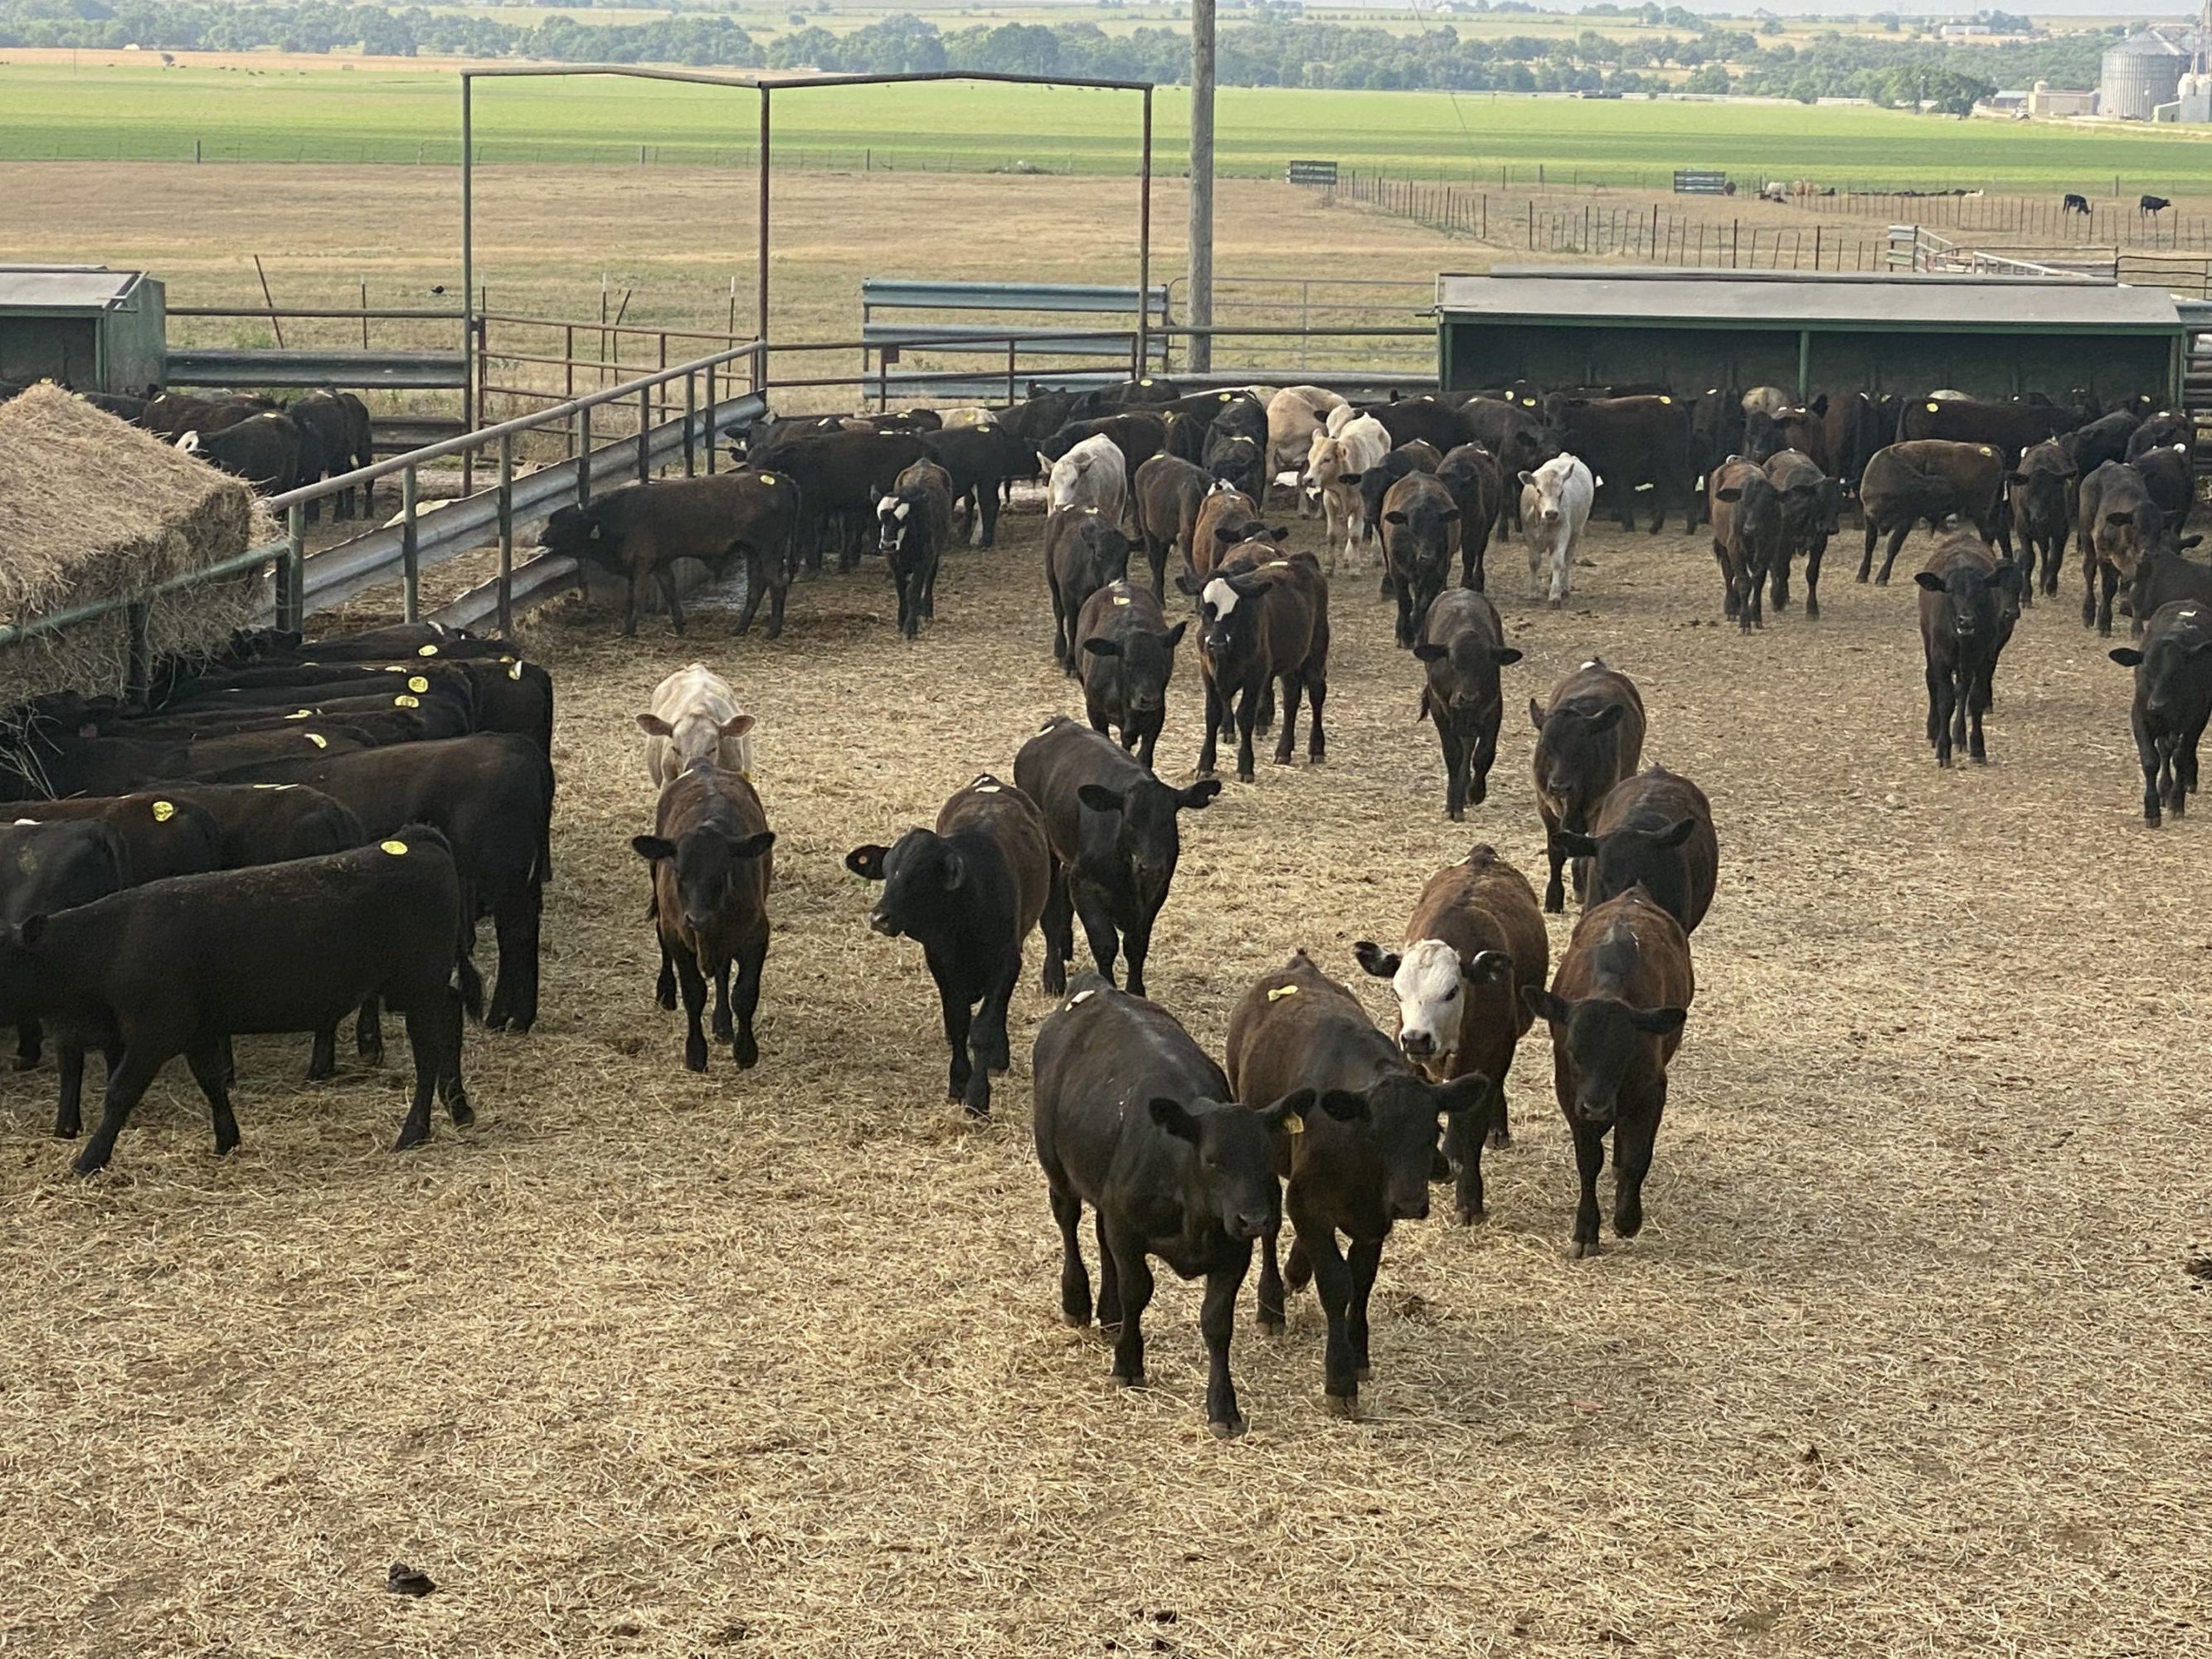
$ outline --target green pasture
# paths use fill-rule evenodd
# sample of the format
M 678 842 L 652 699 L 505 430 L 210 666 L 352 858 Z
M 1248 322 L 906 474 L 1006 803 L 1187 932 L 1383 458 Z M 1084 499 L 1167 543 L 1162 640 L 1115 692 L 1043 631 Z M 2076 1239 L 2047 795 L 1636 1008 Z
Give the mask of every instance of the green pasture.
M 1850 187 L 1951 186 L 2030 191 L 2148 189 L 2172 195 L 2212 191 L 2212 142 L 2196 133 L 1916 117 L 1879 110 L 1741 102 L 1603 101 L 1504 95 L 1226 88 L 1218 94 L 1219 165 L 1225 173 L 1272 176 L 1291 157 L 1317 157 L 1400 176 L 1531 183 L 1663 185 L 1674 167 L 1705 167 Z M 459 159 L 459 82 L 450 71 L 162 68 L 149 65 L 73 70 L 64 64 L 0 64 L 0 160 L 191 161 L 196 141 L 203 160 L 447 164 Z M 1022 163 L 1047 171 L 1117 171 L 1133 165 L 1139 117 L 1134 94 L 953 84 L 788 91 L 776 100 L 780 159 L 796 167 L 985 169 Z M 476 128 L 479 160 L 490 162 L 691 165 L 751 166 L 757 113 L 751 94 L 613 77 L 479 82 Z M 1159 166 L 1179 171 L 1186 104 L 1180 88 L 1161 88 L 1155 103 Z

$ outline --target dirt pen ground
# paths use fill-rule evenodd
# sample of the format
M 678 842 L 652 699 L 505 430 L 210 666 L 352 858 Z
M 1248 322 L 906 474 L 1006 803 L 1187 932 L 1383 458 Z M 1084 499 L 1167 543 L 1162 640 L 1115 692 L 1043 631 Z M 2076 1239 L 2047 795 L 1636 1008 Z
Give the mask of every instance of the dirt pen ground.
M 1750 640 L 1718 626 L 1718 576 L 1701 540 L 1598 533 L 1565 613 L 1528 602 L 1511 549 L 1491 566 L 1519 665 L 1490 802 L 1452 826 L 1413 672 L 1364 574 L 1336 584 L 1328 764 L 1267 767 L 1194 819 L 1153 957 L 1153 994 L 1215 1048 L 1240 988 L 1300 945 L 1387 1018 L 1387 994 L 1352 969 L 1352 940 L 1394 938 L 1425 876 L 1481 840 L 1539 872 L 1524 704 L 1594 652 L 1637 677 L 1652 716 L 1648 756 L 1699 779 L 1714 799 L 1724 860 L 1641 1237 L 1563 1261 L 1575 1182 L 1540 1030 L 1509 1081 L 1516 1146 L 1490 1158 L 1490 1224 L 1403 1227 L 1387 1251 L 1361 1421 L 1322 1415 L 1320 1316 L 1309 1297 L 1279 1341 L 1241 1322 L 1233 1360 L 1251 1435 L 1224 1445 L 1206 1432 L 1194 1291 L 1165 1279 L 1150 1319 L 1152 1389 L 1115 1392 L 1102 1344 L 1058 1323 L 1056 1237 L 1029 1139 L 1028 1044 L 1046 1011 L 1032 948 L 994 1125 L 949 1118 L 934 999 L 915 946 L 871 936 L 845 850 L 914 823 L 1076 698 L 1051 664 L 1032 514 L 996 552 L 951 555 L 927 635 L 901 644 L 879 567 L 798 585 L 782 640 L 730 642 L 710 612 L 680 641 L 652 620 L 633 644 L 564 602 L 533 621 L 529 648 L 557 678 L 559 777 L 543 1024 L 527 1038 L 471 1037 L 477 1127 L 394 1157 L 403 1066 L 303 1088 L 304 1040 L 240 1046 L 241 1149 L 220 1164 L 184 1068 L 164 1074 L 100 1180 L 78 1182 L 48 1136 L 52 1071 L 0 1085 L 0 1557 L 9 1563 L 0 1650 L 40 1655 L 2196 1655 L 2208 1647 L 2205 1184 L 2203 823 L 2141 829 L 2123 672 L 2063 600 L 2029 613 L 2001 672 L 1989 766 L 1939 773 L 1924 745 L 1913 589 L 1859 587 L 1832 567 L 1820 624 L 1793 609 Z M 729 674 L 761 720 L 757 775 L 779 841 L 759 1068 L 684 1073 L 678 1019 L 653 1007 L 644 872 L 627 842 L 652 819 L 631 718 L 660 675 L 697 656 Z M 1199 682 L 1184 653 L 1161 759 L 1179 780 L 1195 755 Z M 386 1592 L 396 1560 L 437 1581 L 423 1601 Z

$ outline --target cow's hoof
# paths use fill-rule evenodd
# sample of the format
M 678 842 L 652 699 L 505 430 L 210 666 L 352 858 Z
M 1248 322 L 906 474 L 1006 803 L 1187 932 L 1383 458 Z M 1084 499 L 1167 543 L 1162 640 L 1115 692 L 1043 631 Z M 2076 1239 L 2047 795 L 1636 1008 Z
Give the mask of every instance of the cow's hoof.
M 1246 1432 L 1246 1424 L 1241 1417 L 1224 1419 L 1213 1419 L 1209 1425 L 1216 1439 L 1227 1440 L 1243 1437 Z
M 1256 1327 L 1261 1334 L 1273 1338 L 1280 1338 L 1285 1335 L 1287 1331 L 1286 1321 L 1280 1318 L 1269 1318 L 1261 1316 L 1255 1320 Z
M 1086 1330 L 1091 1323 L 1091 1316 L 1087 1313 L 1079 1314 L 1064 1311 L 1062 1316 L 1063 1324 L 1071 1328 L 1080 1330 Z
M 1587 1240 L 1575 1240 L 1571 1243 L 1567 1254 L 1570 1260 L 1579 1260 L 1601 1254 L 1601 1245 L 1595 1238 Z
M 749 1069 L 757 1065 L 759 1056 L 757 1043 L 750 1034 L 741 1032 L 732 1045 L 734 1058 L 740 1069 Z
M 1325 1394 L 1323 1402 L 1325 1413 L 1332 1418 L 1350 1420 L 1356 1416 L 1356 1396 Z
M 1455 1217 L 1459 1224 L 1464 1227 L 1471 1227 L 1483 1224 L 1486 1219 L 1486 1212 L 1481 1207 L 1460 1207 L 1455 1212 Z
M 37 1057 L 27 1057 L 19 1054 L 14 1059 L 12 1069 L 18 1073 L 28 1072 L 37 1069 L 40 1062 Z
M 1889 580 L 1889 577 L 1886 573 L 1874 577 L 1875 585 L 1881 586 L 1887 586 Z

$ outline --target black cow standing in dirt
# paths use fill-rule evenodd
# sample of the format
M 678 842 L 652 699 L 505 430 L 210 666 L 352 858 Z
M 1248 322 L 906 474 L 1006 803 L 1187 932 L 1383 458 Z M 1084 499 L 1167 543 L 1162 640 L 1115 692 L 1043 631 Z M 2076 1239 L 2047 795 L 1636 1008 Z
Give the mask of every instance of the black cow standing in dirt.
M 1434 476 L 1416 471 L 1393 484 L 1381 503 L 1381 531 L 1386 551 L 1386 565 L 1398 603 L 1397 641 L 1402 647 L 1413 646 L 1424 617 L 1449 579 L 1463 528 L 1462 511 L 1451 491 Z
M 1486 586 L 1486 552 L 1502 510 L 1505 492 L 1503 473 L 1494 455 L 1479 442 L 1458 446 L 1443 456 L 1437 470 L 1436 478 L 1450 494 L 1460 512 L 1461 586 L 1481 593 Z
M 773 596 L 769 635 L 780 634 L 801 496 L 787 472 L 764 467 L 757 470 L 626 486 L 583 505 L 556 509 L 540 532 L 539 545 L 547 551 L 604 570 L 626 584 L 623 636 L 634 636 L 647 584 L 658 580 L 676 634 L 685 627 L 675 567 L 680 558 L 696 560 L 718 578 L 739 556 L 747 558 L 750 577 L 746 607 L 732 632 L 748 629 L 763 589 Z
M 2018 574 L 2014 566 L 1972 535 L 1954 532 L 1939 542 L 1915 580 L 1921 589 L 1920 617 L 1928 695 L 1927 734 L 1942 767 L 1951 767 L 1954 747 L 1964 744 L 1973 762 L 1986 762 L 1982 719 L 1991 701 L 1994 673 L 2007 632 L 2005 614 Z
M 928 432 L 918 434 L 930 459 L 945 470 L 952 501 L 965 505 L 973 544 L 984 549 L 994 545 L 1003 489 L 1011 481 L 1036 477 L 1037 459 L 1035 447 L 1016 433 L 997 424 Z
M 1054 510 L 1048 517 L 1044 533 L 1044 562 L 1053 611 L 1053 655 L 1066 674 L 1073 678 L 1080 670 L 1080 654 L 1076 641 L 1081 610 L 1095 592 L 1126 576 L 1130 549 L 1127 537 L 1095 507 L 1073 506 Z
M 2073 528 L 2073 493 L 2078 472 L 2073 452 L 2055 440 L 2030 447 L 2008 476 L 2008 503 L 2021 561 L 2023 603 L 2030 603 L 2038 582 L 2039 561 L 2042 592 L 2055 596 L 2067 544 Z
M 1462 820 L 1467 805 L 1480 805 L 1486 799 L 1486 778 L 1496 757 L 1503 708 L 1499 668 L 1522 660 L 1522 653 L 1503 643 L 1501 623 L 1494 605 L 1481 593 L 1462 587 L 1446 591 L 1427 609 L 1413 652 L 1426 671 L 1419 714 L 1435 724 L 1446 769 L 1446 815 L 1455 822 Z
M 2118 647 L 2109 653 L 2114 661 L 2136 671 L 2131 726 L 2144 780 L 2143 815 L 2148 827 L 2161 823 L 2161 802 L 2177 818 L 2185 815 L 2187 796 L 2197 789 L 2199 741 L 2212 711 L 2212 604 L 2193 598 L 2166 605 L 2150 616 L 2140 649 Z
M 1556 395 L 1546 400 L 1546 416 L 1562 449 L 1582 459 L 1611 493 L 1612 505 L 1622 529 L 1633 529 L 1636 493 L 1648 489 L 1651 500 L 1650 533 L 1658 533 L 1669 507 L 1679 501 L 1684 510 L 1685 534 L 1692 532 L 1698 514 L 1690 482 L 1692 469 L 1690 406 L 1668 394 L 1586 399 Z
M 1017 753 L 1014 782 L 1043 812 L 1055 862 L 1042 921 L 1046 946 L 1042 984 L 1049 995 L 1065 991 L 1066 965 L 1073 955 L 1073 920 L 1079 915 L 1100 974 L 1111 984 L 1117 956 L 1127 952 L 1128 989 L 1141 996 L 1152 930 L 1170 891 L 1180 854 L 1179 814 L 1205 809 L 1221 790 L 1219 781 L 1206 777 L 1183 789 L 1170 787 L 1107 737 L 1062 715 L 1054 715 Z
M 1020 977 L 1024 945 L 1041 919 L 1051 879 L 1051 853 L 1042 817 L 1025 794 L 985 773 L 949 798 L 932 830 L 911 829 L 889 847 L 872 843 L 854 848 L 845 861 L 853 872 L 884 886 L 868 918 L 871 929 L 889 938 L 909 937 L 921 945 L 940 997 L 945 1033 L 951 1054 L 947 1093 L 975 1118 L 989 1116 L 991 1073 L 1009 1067 L 1008 1005 Z
M 1279 1229 L 1282 1200 L 1276 1172 L 1278 1138 L 1302 1129 L 1313 1097 L 1305 1091 L 1257 1109 L 1234 1103 L 1226 1077 L 1177 1021 L 1155 1005 L 1086 974 L 1040 1029 L 1033 1051 L 1035 1142 L 1063 1244 L 1060 1301 L 1065 1322 L 1080 1330 L 1090 1326 L 1095 1307 L 1079 1238 L 1084 1206 L 1095 1210 L 1101 1270 L 1095 1310 L 1103 1330 L 1115 1334 L 1114 1381 L 1125 1388 L 1146 1382 L 1141 1320 L 1155 1287 L 1149 1259 L 1158 1257 L 1182 1278 L 1206 1279 L 1200 1323 L 1208 1355 L 1207 1419 L 1217 1437 L 1234 1437 L 1246 1430 L 1228 1365 L 1236 1304 L 1255 1242 Z
M 481 995 L 462 946 L 466 923 L 457 869 L 442 835 L 418 823 L 358 851 L 246 871 L 193 874 L 130 889 L 78 908 L 30 918 L 0 939 L 0 1003 L 82 1031 L 119 1055 L 106 1080 L 101 1121 L 75 1164 L 80 1175 L 104 1168 L 129 1115 L 163 1065 L 181 1053 L 211 1107 L 216 1152 L 228 1152 L 240 1139 L 227 1091 L 228 1038 L 235 1035 L 323 1030 L 372 997 L 404 1012 L 415 1060 L 415 1096 L 396 1149 L 426 1140 L 433 1091 L 442 1097 L 457 1126 L 472 1121 L 461 1077 L 462 1006 Z
M 0 929 L 14 929 L 33 917 L 87 904 L 132 884 L 134 874 L 125 830 L 106 817 L 0 825 Z M 81 1128 L 80 1103 L 85 1043 L 82 1033 L 65 1031 L 58 1045 L 58 1091 L 54 1133 L 58 1137 L 74 1137 Z M 16 1024 L 18 1035 L 17 1071 L 35 1069 L 42 1054 L 43 1024 L 33 1008 L 0 1001 L 0 1019 Z M 187 825 L 185 839 L 194 840 Z
M 702 757 L 666 784 L 657 805 L 655 833 L 633 838 L 633 849 L 652 866 L 652 914 L 662 956 L 655 995 L 663 1009 L 673 1009 L 680 986 L 687 1024 L 685 1066 L 695 1073 L 707 1070 L 708 1048 L 701 1021 L 710 980 L 716 995 L 712 1024 L 716 1039 L 730 1042 L 738 1066 L 750 1069 L 759 1059 L 753 1028 L 769 939 L 768 899 L 773 877 L 774 841 L 757 794 L 746 777 Z
M 1189 624 L 1187 618 L 1168 627 L 1159 600 L 1144 586 L 1117 580 L 1096 591 L 1084 604 L 1076 629 L 1088 720 L 1102 734 L 1118 726 L 1123 745 L 1150 768 L 1165 714 L 1165 693 L 1173 672 L 1174 654 Z
M 1589 861 L 1588 872 L 1577 872 L 1585 910 L 1640 886 L 1681 926 L 1686 935 L 1693 933 L 1711 904 L 1717 881 L 1718 847 L 1708 799 L 1693 781 L 1656 765 L 1624 780 L 1606 794 L 1587 835 L 1562 830 L 1557 837 L 1570 857 Z
M 1558 836 L 1561 830 L 1586 833 L 1601 800 L 1614 785 L 1636 771 L 1646 730 L 1644 705 L 1632 679 L 1594 658 L 1558 683 L 1547 706 L 1531 699 L 1528 710 L 1537 734 L 1532 762 L 1537 804 L 1547 833 L 1550 873 L 1544 896 L 1544 909 L 1555 915 L 1565 908 L 1563 872 L 1566 856 Z
M 880 546 L 898 596 L 898 629 L 906 639 L 916 638 L 921 620 L 934 618 L 934 585 L 950 521 L 951 495 L 944 469 L 923 461 L 902 472 L 893 491 L 878 501 Z

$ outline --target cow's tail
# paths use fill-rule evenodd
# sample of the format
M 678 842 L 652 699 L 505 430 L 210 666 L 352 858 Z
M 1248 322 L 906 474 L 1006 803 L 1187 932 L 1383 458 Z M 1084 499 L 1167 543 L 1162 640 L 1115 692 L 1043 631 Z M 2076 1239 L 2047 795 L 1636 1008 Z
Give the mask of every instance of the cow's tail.
M 482 976 L 472 959 L 477 939 L 475 889 L 465 877 L 459 883 L 456 921 L 455 982 L 465 1012 L 472 1019 L 481 1024 L 486 1013 Z

